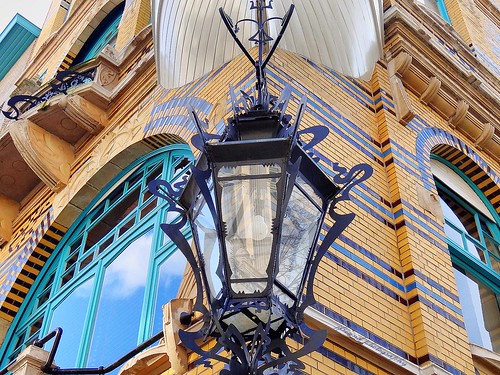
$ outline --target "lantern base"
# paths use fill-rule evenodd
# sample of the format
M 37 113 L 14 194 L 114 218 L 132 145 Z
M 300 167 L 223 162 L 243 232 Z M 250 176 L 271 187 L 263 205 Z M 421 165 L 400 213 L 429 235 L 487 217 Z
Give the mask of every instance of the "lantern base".
M 232 324 L 228 326 L 216 340 L 216 344 L 208 351 L 202 350 L 196 341 L 203 337 L 203 329 L 197 332 L 179 331 L 179 337 L 185 346 L 202 357 L 202 364 L 211 368 L 210 359 L 226 363 L 226 368 L 221 371 L 220 375 L 256 375 L 275 374 L 279 375 L 292 374 L 302 374 L 301 370 L 306 367 L 299 358 L 319 349 L 325 340 L 327 331 L 313 331 L 303 323 L 300 326 L 300 332 L 295 329 L 288 330 L 281 336 L 276 337 L 270 333 L 269 325 L 265 326 L 259 323 L 252 337 L 245 339 L 242 333 Z M 304 345 L 301 348 L 293 352 L 287 344 L 286 338 Z M 306 333 L 307 339 L 302 338 L 301 332 Z M 228 356 L 221 355 L 224 351 L 228 353 Z

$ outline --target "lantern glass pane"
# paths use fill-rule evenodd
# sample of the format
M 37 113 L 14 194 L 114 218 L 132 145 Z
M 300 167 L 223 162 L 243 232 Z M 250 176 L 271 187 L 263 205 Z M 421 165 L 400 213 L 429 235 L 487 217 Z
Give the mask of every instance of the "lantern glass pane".
M 204 199 L 200 197 L 196 205 L 195 210 L 194 230 L 197 242 L 203 254 L 205 265 L 205 272 L 209 285 L 211 296 L 214 300 L 218 296 L 222 289 L 223 266 L 219 265 L 220 259 L 220 252 L 219 241 L 217 235 L 216 226 L 210 211 Z M 220 277 L 216 274 L 219 267 L 220 269 Z
M 310 184 L 304 179 L 299 175 L 296 179 L 296 185 L 299 185 L 311 200 L 315 202 L 319 207 L 322 207 L 323 203 L 323 202 L 322 198 L 318 195 Z
M 272 224 L 276 217 L 277 203 L 277 187 L 281 174 L 281 167 L 274 165 L 246 165 L 234 167 L 222 167 L 218 174 L 218 182 L 222 188 L 220 205 L 221 209 L 221 216 L 226 228 L 226 235 L 225 242 L 228 262 L 231 272 L 230 279 L 232 292 L 239 293 L 248 293 L 261 292 L 267 287 L 268 271 L 273 243 Z
M 313 245 L 316 238 L 316 234 L 321 223 L 322 211 L 295 185 L 290 200 L 286 209 L 281 232 L 279 262 L 279 271 L 276 279 L 294 295 L 297 296 L 302 278 L 306 265 L 310 250 Z M 278 289 L 280 288 L 275 288 L 275 292 L 282 302 L 290 306 L 294 301 Z

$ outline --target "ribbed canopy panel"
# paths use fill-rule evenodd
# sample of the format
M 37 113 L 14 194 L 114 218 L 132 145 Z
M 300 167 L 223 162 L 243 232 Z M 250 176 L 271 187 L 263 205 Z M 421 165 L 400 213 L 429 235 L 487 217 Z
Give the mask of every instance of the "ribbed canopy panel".
M 273 9 L 268 9 L 267 17 L 282 17 L 293 2 L 297 7 L 279 47 L 301 55 L 345 75 L 366 80 L 370 78 L 375 64 L 382 56 L 383 46 L 382 0 L 272 0 Z M 256 19 L 254 11 L 250 11 L 249 0 L 152 0 L 153 28 L 157 68 L 159 83 L 166 88 L 179 87 L 217 68 L 242 53 L 226 29 L 218 12 L 221 6 L 234 22 L 244 18 Z M 253 45 L 247 40 L 257 31 L 255 25 L 245 21 L 237 35 L 249 50 Z M 273 21 L 268 23 L 270 36 L 275 38 L 280 28 L 280 21 Z

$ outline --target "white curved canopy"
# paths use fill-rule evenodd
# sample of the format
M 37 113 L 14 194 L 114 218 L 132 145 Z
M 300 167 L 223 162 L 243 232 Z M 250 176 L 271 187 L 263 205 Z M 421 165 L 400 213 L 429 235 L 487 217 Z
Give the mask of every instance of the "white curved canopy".
M 383 39 L 382 0 L 272 0 L 273 9 L 267 9 L 267 17 L 283 17 L 293 2 L 296 8 L 279 47 L 303 56 L 346 75 L 367 80 L 370 78 L 375 64 L 381 57 L 383 52 Z M 221 6 L 234 22 L 244 18 L 256 19 L 254 11 L 250 11 L 250 0 L 152 0 L 153 31 L 158 79 L 160 84 L 166 88 L 178 87 L 190 82 L 215 69 L 242 53 L 226 28 L 219 14 Z M 237 35 L 248 50 L 253 46 L 247 39 L 257 31 L 250 22 L 241 23 L 241 29 Z M 269 22 L 269 33 L 272 38 L 276 38 L 280 25 L 279 21 Z

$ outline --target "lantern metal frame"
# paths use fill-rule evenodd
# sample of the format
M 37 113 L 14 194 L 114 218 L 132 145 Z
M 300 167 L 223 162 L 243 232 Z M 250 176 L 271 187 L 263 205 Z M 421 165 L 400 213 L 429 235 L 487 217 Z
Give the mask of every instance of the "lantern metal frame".
M 290 86 L 286 86 L 279 99 L 268 94 L 265 68 L 276 48 L 294 11 L 293 4 L 283 18 L 265 19 L 265 10 L 272 7 L 272 1 L 259 0 L 251 2 L 250 8 L 256 12 L 257 20 L 244 19 L 234 23 L 221 8 L 220 13 L 225 24 L 236 42 L 256 69 L 256 89 L 254 95 L 242 92 L 238 95 L 230 90 L 233 114 L 221 135 L 208 133 L 208 122 L 200 120 L 195 110 L 190 110 L 199 133 L 190 140 L 201 152 L 197 165 L 191 168 L 191 176 L 185 188 L 176 187 L 163 180 L 154 180 L 148 185 L 152 193 L 168 201 L 170 217 L 176 217 L 169 223 L 160 224 L 163 230 L 185 256 L 192 269 L 197 287 L 193 312 L 183 315 L 183 322 L 188 326 L 195 311 L 203 316 L 203 326 L 199 331 L 179 330 L 179 336 L 184 345 L 201 356 L 201 362 L 210 367 L 209 358 L 228 364 L 221 374 L 293 374 L 305 367 L 299 358 L 318 349 L 326 339 L 326 331 L 314 331 L 303 322 L 305 309 L 314 304 L 314 278 L 321 260 L 332 244 L 355 217 L 354 213 L 339 214 L 335 210 L 338 203 L 349 199 L 349 192 L 356 185 L 370 177 L 373 171 L 368 164 L 358 164 L 349 171 L 336 163 L 332 165 L 333 182 L 323 171 L 312 147 L 327 136 L 329 130 L 322 125 L 299 131 L 299 125 L 306 106 L 306 97 L 301 98 L 294 120 L 285 112 L 292 97 Z M 257 165 L 280 165 L 280 184 L 277 188 L 276 216 L 271 231 L 273 238 L 269 265 L 266 272 L 266 288 L 246 293 L 236 293 L 231 288 L 231 271 L 227 257 L 225 239 L 227 228 L 221 216 L 221 191 L 217 171 L 222 166 Z M 301 194 L 310 195 L 301 186 L 304 182 L 321 203 L 315 203 L 320 213 L 312 244 L 307 250 L 307 256 L 301 278 L 294 294 L 277 281 L 281 231 L 285 213 L 294 189 L 301 189 Z M 196 220 L 202 203 L 207 206 L 214 224 L 219 247 L 219 262 L 216 273 L 221 282 L 221 293 L 212 296 L 203 245 L 198 241 Z M 258 44 L 258 57 L 255 61 L 237 37 L 240 22 L 254 22 L 257 26 L 257 33 L 249 39 Z M 282 27 L 268 54 L 264 57 L 264 46 L 273 40 L 266 32 L 266 23 L 280 20 Z M 245 316 L 253 324 L 241 333 L 232 321 L 236 316 Z M 285 341 L 289 337 L 304 344 L 299 350 L 292 351 Z M 183 236 L 182 231 L 189 224 L 194 235 L 192 244 Z M 200 342 L 204 342 L 211 336 L 216 342 L 208 350 L 201 349 Z M 334 224 L 329 229 L 323 226 L 327 213 Z M 301 140 L 300 134 L 312 134 L 312 140 L 308 143 Z M 275 290 L 291 299 L 291 305 L 279 298 Z M 230 352 L 229 356 L 220 355 L 223 350 Z M 316 245 L 321 236 L 321 245 Z

